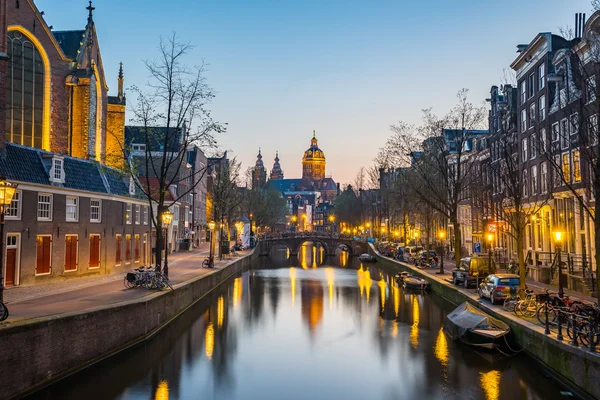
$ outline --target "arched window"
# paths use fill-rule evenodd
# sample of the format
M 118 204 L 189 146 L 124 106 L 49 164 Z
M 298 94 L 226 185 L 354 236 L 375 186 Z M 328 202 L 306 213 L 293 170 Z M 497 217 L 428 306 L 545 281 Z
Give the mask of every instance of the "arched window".
M 7 87 L 6 137 L 7 141 L 38 148 L 43 148 L 42 132 L 44 101 L 44 64 L 40 53 L 33 43 L 17 31 L 9 31 L 8 36 L 8 49 L 9 61 Z

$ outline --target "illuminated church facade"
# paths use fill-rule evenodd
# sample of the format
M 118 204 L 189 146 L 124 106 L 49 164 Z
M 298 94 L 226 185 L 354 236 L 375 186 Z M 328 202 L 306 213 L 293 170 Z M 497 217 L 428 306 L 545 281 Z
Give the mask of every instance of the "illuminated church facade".
M 300 230 L 324 230 L 327 225 L 327 217 L 331 210 L 339 191 L 339 186 L 332 178 L 326 175 L 326 159 L 323 150 L 319 148 L 316 134 L 313 130 L 313 136 L 310 143 L 310 147 L 303 153 L 302 162 L 302 178 L 284 178 L 284 173 L 281 166 L 279 157 L 277 152 L 269 176 L 269 180 L 265 182 L 266 186 L 277 190 L 286 198 L 289 217 L 295 216 Z M 253 172 L 253 177 L 266 177 L 266 170 L 263 164 L 260 151 Z M 255 185 L 259 185 L 262 181 L 253 179 Z

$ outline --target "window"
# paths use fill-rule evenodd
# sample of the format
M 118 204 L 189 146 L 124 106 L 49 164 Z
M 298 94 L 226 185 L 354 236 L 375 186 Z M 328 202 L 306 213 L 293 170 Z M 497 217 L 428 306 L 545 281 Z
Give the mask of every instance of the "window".
M 46 275 L 50 273 L 51 267 L 52 235 L 38 235 L 36 238 L 36 264 L 35 275 Z
M 12 200 L 10 204 L 6 209 L 5 214 L 5 218 L 8 219 L 18 220 L 21 219 L 21 205 L 22 191 L 18 190 L 14 194 Z
M 540 192 L 544 194 L 547 193 L 548 189 L 548 185 L 547 178 L 548 180 L 547 163 L 543 161 L 540 165 L 540 180 L 541 188 Z
M 42 140 L 43 135 L 42 130 L 44 106 L 44 63 L 40 53 L 32 42 L 18 31 L 9 31 L 7 51 L 9 58 L 6 92 L 6 140 L 12 142 L 41 149 L 43 145 Z
M 537 150 L 538 146 L 537 139 L 537 135 L 534 133 L 532 133 L 530 137 L 531 144 L 530 155 L 531 159 L 535 159 L 535 158 L 537 155 Z
M 596 80 L 595 76 L 591 76 L 593 77 L 588 78 L 586 82 L 586 103 L 590 103 L 596 100 Z
M 174 206 L 173 216 L 172 218 L 172 222 L 174 223 L 179 221 L 179 206 Z
M 575 113 L 570 116 L 570 135 L 573 135 L 578 133 L 579 131 L 579 120 L 578 113 Z
M 122 235 L 120 234 L 116 234 L 116 243 L 115 245 L 116 249 L 115 260 L 115 264 L 116 266 L 121 265 L 122 259 Z
M 139 144 L 133 143 L 131 146 L 131 150 L 134 151 L 145 151 L 146 149 L 146 145 L 144 144 Z
M 598 118 L 597 114 L 590 116 L 588 122 L 588 129 L 589 141 L 590 145 L 597 145 L 598 143 L 598 137 L 599 133 L 598 128 Z
M 138 225 L 141 223 L 141 207 L 140 205 L 136 205 L 135 208 L 135 224 Z
M 126 205 L 126 209 L 125 216 L 126 224 L 131 224 L 132 222 L 132 205 L 131 203 L 127 203 Z
M 525 132 L 527 128 L 527 110 L 525 109 L 523 109 L 521 113 L 521 132 Z
M 78 235 L 66 235 L 65 238 L 66 247 L 65 248 L 65 264 L 64 271 L 76 271 L 78 264 Z
M 66 221 L 71 222 L 77 222 L 78 220 L 78 197 L 72 196 L 67 196 L 66 199 Z
M 552 131 L 551 129 L 552 135 L 552 142 L 554 142 L 558 141 L 560 134 L 559 123 L 554 123 L 552 126 Z
M 558 154 L 554 156 L 555 167 L 553 171 L 554 182 L 554 186 L 558 186 L 562 185 L 562 179 L 561 175 L 562 169 L 562 165 L 561 156 Z
M 100 264 L 100 234 L 89 234 L 89 243 L 90 247 L 89 254 L 89 269 L 99 268 Z
M 65 175 L 64 177 L 63 158 L 55 156 L 52 159 L 52 166 L 49 173 L 50 175 L 50 181 L 54 183 L 64 183 Z
M 134 239 L 134 261 L 137 263 L 139 263 L 140 259 L 140 236 L 139 234 L 135 234 Z
M 547 150 L 547 142 L 546 129 L 544 128 L 543 127 L 540 131 L 539 144 L 539 151 L 540 155 L 544 155 Z
M 129 234 L 126 235 L 125 246 L 125 259 L 126 263 L 130 263 L 131 261 L 131 235 Z
M 573 150 L 572 152 L 573 166 L 573 178 L 574 182 L 581 182 L 581 168 L 580 151 L 578 150 Z
M 97 223 L 101 222 L 101 200 L 99 199 L 90 199 L 90 222 L 94 222 Z
M 535 102 L 532 102 L 529 107 L 529 128 L 531 128 L 534 126 L 536 118 L 536 107 Z
M 37 216 L 38 221 L 52 221 L 52 202 L 53 198 L 52 194 L 42 193 L 38 193 L 38 212 Z
M 568 148 L 569 140 L 569 123 L 567 119 L 562 119 L 561 122 L 560 136 L 561 138 L 561 148 L 564 149 Z
M 545 95 L 542 95 L 539 99 L 539 111 L 540 121 L 541 121 L 545 120 L 546 116 L 546 106 Z
M 521 104 L 525 104 L 526 100 L 526 82 L 525 80 L 521 82 Z
M 143 208 L 143 223 L 144 225 L 148 225 L 148 208 L 149 207 L 145 206 Z
M 571 179 L 570 172 L 570 160 L 569 153 L 563 153 L 562 156 L 562 170 L 563 178 L 566 183 L 570 183 L 570 177 Z
M 537 165 L 536 167 L 535 165 L 531 167 L 531 194 L 534 195 L 537 193 Z
M 528 187 L 529 183 L 528 178 L 528 172 L 526 168 L 525 170 L 523 170 L 522 184 L 523 190 L 523 195 L 524 197 L 528 197 Z
M 545 64 L 541 64 L 538 68 L 538 83 L 539 89 L 537 90 L 542 90 L 545 86 Z
M 534 95 L 535 91 L 534 92 L 535 78 L 535 73 L 533 73 L 529 76 L 528 87 L 528 97 L 532 97 Z
M 522 162 L 524 162 L 528 160 L 528 140 L 529 139 L 525 138 L 523 139 L 522 140 Z
M 184 226 L 187 227 L 189 222 L 189 207 L 185 207 L 184 218 Z

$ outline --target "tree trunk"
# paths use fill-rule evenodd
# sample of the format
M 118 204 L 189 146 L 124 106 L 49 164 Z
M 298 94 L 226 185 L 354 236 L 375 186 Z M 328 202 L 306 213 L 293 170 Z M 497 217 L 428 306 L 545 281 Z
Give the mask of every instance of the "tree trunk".
M 596 297 L 599 298 L 600 294 L 600 281 L 598 278 L 598 271 L 600 271 L 600 257 L 597 256 L 598 249 L 600 249 L 600 219 L 596 214 L 594 217 L 594 239 L 595 247 L 594 252 L 591 252 L 593 259 L 594 264 L 595 262 L 596 268 Z M 593 276 L 593 270 L 592 273 Z
M 156 264 L 155 264 L 157 271 L 161 271 L 162 261 L 162 224 L 160 220 L 157 216 L 156 237 L 155 256 Z M 126 245 L 130 245 L 128 244 L 126 243 Z
M 526 279 L 527 277 L 525 273 L 525 259 L 524 255 L 523 234 L 523 229 L 518 228 L 515 230 L 516 236 L 516 247 L 519 269 L 520 283 L 520 287 L 524 289 L 526 288 Z
M 461 254 L 461 233 L 459 224 L 456 217 L 451 217 L 451 221 L 453 225 L 454 236 L 455 258 L 456 267 L 460 266 Z

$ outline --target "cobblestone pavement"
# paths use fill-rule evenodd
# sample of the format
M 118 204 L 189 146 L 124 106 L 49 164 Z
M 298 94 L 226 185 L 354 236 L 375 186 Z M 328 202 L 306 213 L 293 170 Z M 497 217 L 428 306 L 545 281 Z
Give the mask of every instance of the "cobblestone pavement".
M 62 282 L 51 287 L 23 290 L 23 296 L 14 296 L 12 301 L 7 303 L 10 313 L 9 319 L 0 324 L 0 328 L 14 322 L 34 318 L 45 317 L 64 313 L 84 310 L 142 298 L 157 292 L 141 288 L 127 289 L 123 285 L 124 273 L 120 273 L 97 278 L 96 280 L 86 279 L 76 283 L 70 283 L 66 287 Z M 239 252 L 234 256 L 215 261 L 215 270 L 201 268 L 201 264 L 208 254 L 208 250 L 200 248 L 190 252 L 175 253 L 169 256 L 169 277 L 173 286 L 202 275 L 210 274 L 242 256 L 246 255 L 249 251 Z M 9 293 L 14 289 L 5 291 Z

